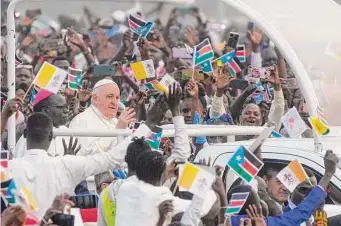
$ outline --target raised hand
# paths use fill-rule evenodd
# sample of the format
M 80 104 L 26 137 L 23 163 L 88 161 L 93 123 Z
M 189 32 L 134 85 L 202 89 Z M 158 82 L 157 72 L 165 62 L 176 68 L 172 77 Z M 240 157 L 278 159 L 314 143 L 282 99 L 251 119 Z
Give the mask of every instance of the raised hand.
M 62 141 L 64 149 L 64 155 L 76 155 L 79 151 L 81 149 L 81 145 L 80 143 L 77 147 L 78 142 L 78 138 L 77 137 L 73 143 L 73 136 L 71 136 L 69 140 L 69 144 L 67 147 L 66 142 L 64 138 L 62 138 Z
M 241 218 L 240 221 L 239 226 L 253 226 L 251 222 L 251 219 L 245 218 Z
M 257 47 L 259 47 L 261 43 L 263 35 L 261 31 L 256 27 L 255 27 L 254 31 L 250 32 L 252 31 L 249 31 L 250 38 L 253 45 Z
M 152 45 L 160 49 L 162 49 L 166 48 L 167 44 L 164 39 L 164 38 L 160 32 L 155 30 L 154 33 L 154 37 L 152 43 Z
M 164 216 L 165 217 L 168 213 L 172 213 L 174 211 L 174 207 L 173 200 L 165 200 L 167 201 L 163 201 L 159 206 L 159 212 L 160 216 Z
M 91 91 L 88 87 L 89 85 L 89 81 L 86 79 L 84 79 L 83 82 L 82 86 L 78 91 L 77 93 L 79 101 L 85 103 L 83 102 L 88 102 L 90 99 L 92 95 L 92 89 Z
M 12 116 L 11 115 L 19 110 L 21 110 L 23 103 L 19 98 L 13 98 L 15 99 L 8 100 L 6 103 L 4 108 L 2 112 L 2 117 L 8 118 Z
M 184 34 L 190 44 L 193 46 L 197 45 L 199 42 L 199 35 L 197 31 L 193 27 L 189 26 L 185 31 Z
M 131 103 L 131 107 L 136 108 L 139 106 L 144 105 L 147 98 L 147 92 L 145 91 L 139 91 L 134 97 Z
M 5 209 L 3 213 L 1 215 L 1 225 L 6 226 L 15 225 L 24 225 L 24 222 L 26 218 L 26 213 L 24 209 L 20 206 L 9 206 L 9 207 Z
M 332 150 L 327 150 L 324 158 L 325 172 L 325 174 L 329 174 L 334 175 L 336 171 L 337 163 L 338 165 L 339 160 L 338 156 L 335 154 L 334 154 Z
M 247 214 L 248 216 L 251 220 L 253 224 L 253 225 L 258 226 L 266 226 L 266 222 L 264 221 L 264 217 L 262 213 L 262 209 L 261 205 L 249 205 L 248 209 L 246 209 Z
M 165 95 L 163 94 L 158 96 L 153 105 L 150 109 L 147 116 L 146 125 L 151 129 L 153 129 L 156 125 L 160 125 L 160 123 L 164 117 L 165 114 L 168 109 L 167 99 Z
M 167 99 L 168 106 L 170 110 L 172 113 L 173 117 L 180 115 L 180 111 L 179 107 L 181 99 L 182 94 L 182 90 L 179 84 L 175 82 L 172 86 L 171 84 L 168 88 L 169 91 Z
M 150 46 L 149 42 L 146 38 L 142 38 L 142 36 L 137 43 L 138 49 L 141 55 L 141 59 L 144 60 L 148 60 L 150 58 L 149 54 L 150 50 Z
M 132 46 L 134 34 L 132 30 L 131 31 L 130 29 L 126 31 L 123 36 L 123 44 L 126 49 L 130 48 Z
M 193 80 L 189 80 L 189 82 L 188 82 L 186 87 L 187 89 L 188 94 L 192 97 L 194 98 L 198 98 L 199 92 L 199 88 L 197 83 Z
M 124 129 L 128 128 L 128 126 L 132 123 L 136 121 L 136 117 L 135 119 L 136 114 L 135 110 L 132 108 L 126 108 L 120 115 L 118 119 L 118 122 L 116 126 L 116 129 Z
M 226 70 L 224 69 L 229 67 L 219 67 L 217 70 L 217 75 L 215 77 L 216 82 L 217 90 L 221 90 L 225 91 L 225 89 L 229 86 L 230 82 L 235 78 L 231 78 L 228 70 Z
M 82 40 L 84 39 L 80 36 L 74 31 L 70 28 L 68 28 L 67 31 L 68 40 L 73 44 L 80 48 L 82 50 L 86 50 L 87 48 L 84 41 Z

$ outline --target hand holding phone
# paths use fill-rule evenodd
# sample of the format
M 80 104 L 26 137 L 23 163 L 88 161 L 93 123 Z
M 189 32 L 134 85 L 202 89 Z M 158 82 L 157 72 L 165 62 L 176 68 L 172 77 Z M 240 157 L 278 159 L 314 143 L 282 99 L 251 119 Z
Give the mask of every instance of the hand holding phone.
M 227 42 L 227 46 L 231 47 L 232 48 L 236 49 L 238 42 L 239 37 L 239 33 L 234 32 L 230 32 L 228 41 Z
M 89 195 L 81 195 L 73 196 L 72 195 L 71 200 L 75 205 L 74 207 L 78 208 L 83 209 L 97 208 L 98 200 L 98 199 L 97 195 L 91 194 Z
M 114 76 L 116 71 L 115 72 L 115 68 L 114 65 L 110 64 L 112 65 L 102 64 L 98 64 L 100 65 L 94 65 L 93 68 L 93 75 L 98 76 L 96 75 L 109 76 Z

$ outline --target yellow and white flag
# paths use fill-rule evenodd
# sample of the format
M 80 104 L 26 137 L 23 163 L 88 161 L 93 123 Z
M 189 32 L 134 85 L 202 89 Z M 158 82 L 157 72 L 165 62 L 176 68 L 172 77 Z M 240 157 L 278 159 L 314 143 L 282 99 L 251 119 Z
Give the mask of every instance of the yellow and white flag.
M 25 186 L 24 185 L 21 189 L 21 193 L 23 197 L 25 200 L 26 204 L 29 208 L 30 211 L 36 211 L 38 210 L 38 206 L 37 203 L 27 187 Z
M 68 73 L 65 71 L 45 61 L 34 80 L 33 83 L 34 84 L 39 87 L 50 91 L 56 94 L 59 90 Z
M 181 170 L 177 185 L 181 188 L 194 194 L 202 198 L 205 198 L 205 195 L 212 185 L 215 179 L 215 175 L 203 169 L 202 169 L 195 165 L 191 163 L 187 162 L 184 166 L 183 170 Z
M 298 160 L 295 160 L 291 162 L 285 168 L 278 173 L 277 177 L 287 189 L 291 192 L 295 191 L 294 190 L 299 184 L 308 179 L 309 180 L 308 176 L 305 171 L 304 169 Z
M 168 74 L 165 74 L 162 78 L 160 82 L 159 83 L 159 87 L 162 87 L 163 92 L 167 94 L 168 94 L 168 87 L 174 83 L 176 82 L 174 78 Z M 157 89 L 159 88 L 154 87 Z
M 131 67 L 137 80 L 142 80 L 148 78 L 153 78 L 155 77 L 155 73 L 154 64 L 152 59 L 149 60 L 141 61 L 133 63 L 131 63 Z

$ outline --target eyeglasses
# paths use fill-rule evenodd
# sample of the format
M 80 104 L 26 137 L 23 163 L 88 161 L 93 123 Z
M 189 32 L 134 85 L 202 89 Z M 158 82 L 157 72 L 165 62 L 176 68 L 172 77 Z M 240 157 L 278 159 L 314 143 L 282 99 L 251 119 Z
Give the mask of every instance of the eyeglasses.
M 61 110 L 68 109 L 69 106 L 67 105 L 57 106 L 53 106 L 50 105 L 46 107 L 53 107 Z

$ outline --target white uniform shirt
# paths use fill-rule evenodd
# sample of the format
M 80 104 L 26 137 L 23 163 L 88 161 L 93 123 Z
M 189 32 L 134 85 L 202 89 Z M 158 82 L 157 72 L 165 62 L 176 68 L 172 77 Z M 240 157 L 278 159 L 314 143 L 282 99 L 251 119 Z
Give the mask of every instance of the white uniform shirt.
M 43 217 L 46 211 L 51 205 L 55 197 L 60 194 L 65 192 L 70 194 L 74 194 L 74 188 L 83 180 L 92 175 L 95 175 L 112 169 L 122 164 L 127 151 L 127 147 L 131 141 L 132 136 L 129 136 L 115 148 L 107 152 L 102 152 L 94 155 L 82 156 L 73 156 L 69 155 L 56 157 L 50 157 L 45 150 L 35 149 L 28 150 L 22 158 L 10 160 L 8 165 L 18 189 L 22 186 L 27 186 L 38 205 L 39 209 L 37 215 L 39 219 Z M 145 125 L 141 125 L 136 131 L 134 135 L 140 137 L 144 136 L 146 137 L 151 135 L 150 129 Z M 19 202 L 18 204 L 23 204 Z

